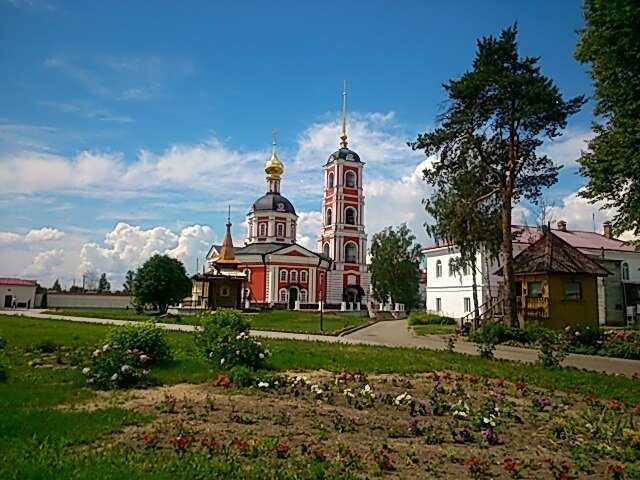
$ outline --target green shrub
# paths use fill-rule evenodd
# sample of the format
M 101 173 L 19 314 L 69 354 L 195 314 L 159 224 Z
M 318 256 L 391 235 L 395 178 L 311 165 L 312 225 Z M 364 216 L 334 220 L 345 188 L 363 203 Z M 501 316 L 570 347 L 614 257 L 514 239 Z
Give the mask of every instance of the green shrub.
M 42 353 L 53 353 L 57 351 L 60 345 L 52 340 L 47 338 L 44 338 L 35 343 L 32 347 L 34 351 Z
M 8 379 L 9 375 L 9 366 L 4 354 L 4 350 L 7 344 L 6 338 L 0 337 L 0 383 L 6 383 Z
M 146 369 L 151 362 L 151 358 L 142 351 L 127 349 L 115 343 L 109 343 L 94 351 L 91 357 L 90 366 L 83 369 L 83 373 L 87 378 L 87 384 L 92 387 L 101 390 L 118 389 L 132 387 L 141 382 L 150 372 Z
M 248 367 L 244 366 L 234 366 L 229 372 L 229 378 L 235 383 L 243 387 L 250 387 L 255 383 L 256 375 L 255 371 Z
M 499 342 L 499 340 L 503 334 L 504 327 L 491 322 L 486 322 L 470 336 L 471 341 L 476 344 L 478 352 L 482 358 L 493 359 L 495 347 Z
M 133 352 L 142 352 L 150 358 L 150 364 L 159 364 L 171 360 L 172 358 L 170 347 L 165 337 L 164 331 L 152 322 L 141 322 L 133 325 L 119 326 L 112 329 L 107 336 L 106 343 L 115 344 L 125 350 L 129 350 Z
M 7 340 L 3 337 L 0 336 L 0 351 L 4 350 L 5 349 L 7 344 Z
M 437 325 L 456 325 L 457 321 L 453 318 L 445 316 L 439 315 L 437 313 L 429 312 L 411 312 L 408 317 L 408 321 L 409 325 L 424 325 L 428 324 Z
M 549 330 L 540 336 L 537 343 L 540 350 L 539 356 L 538 358 L 541 364 L 546 367 L 557 367 L 565 359 L 569 352 L 569 348 L 571 343 L 571 337 L 568 333 L 568 330 L 561 331 L 553 330 Z
M 269 352 L 262 347 L 260 343 L 250 338 L 249 333 L 250 324 L 240 312 L 232 310 L 216 310 L 218 311 L 200 314 L 200 329 L 195 336 L 195 341 L 202 354 L 212 362 L 221 367 L 230 369 L 237 366 L 242 366 L 257 369 L 264 365 Z
M 640 332 L 627 330 L 625 331 L 606 331 L 603 335 L 603 340 L 598 353 L 605 356 L 613 357 L 640 360 Z

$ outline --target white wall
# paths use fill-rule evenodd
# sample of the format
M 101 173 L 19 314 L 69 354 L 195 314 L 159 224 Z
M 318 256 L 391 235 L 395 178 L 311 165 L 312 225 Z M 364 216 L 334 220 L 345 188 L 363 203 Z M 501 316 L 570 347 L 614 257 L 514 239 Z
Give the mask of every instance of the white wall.
M 36 286 L 10 285 L 0 285 L 0 308 L 3 308 L 5 304 L 5 296 L 15 296 L 18 304 L 22 304 L 29 305 L 32 309 L 35 305 Z
M 126 295 L 76 294 L 48 292 L 47 296 L 48 308 L 63 308 L 92 309 L 96 308 L 113 309 L 120 309 L 133 308 L 132 301 L 132 297 Z

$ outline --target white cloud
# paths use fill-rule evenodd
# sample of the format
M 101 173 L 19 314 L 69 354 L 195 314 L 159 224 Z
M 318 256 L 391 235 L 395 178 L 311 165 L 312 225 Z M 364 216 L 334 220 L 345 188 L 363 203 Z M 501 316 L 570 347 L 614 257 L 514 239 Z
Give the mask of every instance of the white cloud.
M 196 225 L 185 227 L 177 234 L 168 228 L 160 226 L 146 230 L 138 226 L 133 226 L 120 221 L 111 232 L 107 233 L 102 244 L 91 242 L 83 245 L 80 254 L 81 261 L 79 271 L 94 270 L 101 272 L 107 272 L 120 280 L 129 269 L 135 270 L 150 257 L 155 254 L 167 254 L 182 260 L 188 272 L 193 272 L 195 268 L 195 259 L 200 258 L 200 265 L 209 248 L 215 242 L 215 236 L 211 228 L 207 226 Z
M 556 164 L 568 167 L 573 167 L 577 165 L 577 160 L 580 156 L 582 150 L 586 150 L 588 141 L 594 137 L 594 133 L 590 130 L 573 129 L 568 128 L 562 136 L 552 141 L 545 143 L 539 152 L 548 155 Z
M 38 277 L 47 274 L 63 263 L 64 259 L 64 251 L 61 249 L 51 249 L 37 254 L 33 259 L 30 265 L 23 270 L 22 275 L 33 277 Z
M 602 208 L 604 203 L 600 202 L 592 204 L 586 199 L 579 196 L 579 190 L 563 197 L 561 206 L 551 206 L 549 209 L 549 217 L 554 224 L 563 219 L 567 224 L 567 229 L 572 230 L 595 231 L 602 232 L 603 228 L 602 225 L 605 220 L 612 220 L 616 212 L 615 208 Z
M 298 212 L 297 235 L 297 243 L 312 251 L 317 251 L 317 241 L 322 225 L 322 215 L 320 211 Z
M 22 237 L 19 235 L 15 233 L 11 232 L 0 232 L 0 245 L 7 245 L 16 243 L 20 241 L 21 241 Z
M 26 234 L 25 239 L 28 242 L 33 243 L 44 242 L 57 241 L 61 240 L 64 236 L 64 232 L 54 228 L 45 227 L 38 229 L 33 229 Z

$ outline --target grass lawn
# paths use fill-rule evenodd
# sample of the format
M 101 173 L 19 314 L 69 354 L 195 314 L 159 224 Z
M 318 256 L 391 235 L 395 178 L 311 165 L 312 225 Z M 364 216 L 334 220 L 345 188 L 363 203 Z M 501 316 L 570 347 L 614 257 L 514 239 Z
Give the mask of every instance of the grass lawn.
M 371 320 L 367 317 L 357 317 L 345 314 L 325 313 L 323 317 L 323 332 L 320 331 L 320 313 L 312 312 L 281 310 L 269 310 L 254 314 L 246 314 L 252 325 L 252 329 L 317 334 L 336 334 L 348 328 L 364 325 Z M 160 318 L 153 312 L 139 315 L 133 310 L 103 309 L 60 309 L 58 310 L 49 310 L 43 313 L 69 316 L 137 321 L 154 320 L 164 323 L 198 324 L 198 316 L 188 316 Z
M 154 389 L 140 390 L 138 397 L 149 405 L 132 408 L 132 393 L 100 394 L 86 388 L 81 369 L 95 347 L 101 345 L 109 326 L 0 315 L 0 336 L 8 340 L 5 356 L 10 365 L 9 382 L 0 385 L 0 459 L 0 478 L 128 478 L 134 476 L 151 476 L 155 478 L 292 478 L 350 478 L 359 476 L 362 468 L 374 476 L 375 458 L 345 459 L 346 452 L 332 451 L 329 459 L 309 455 L 310 445 L 300 445 L 301 441 L 329 442 L 335 449 L 338 442 L 357 447 L 373 438 L 348 437 L 366 431 L 362 413 L 339 402 L 319 407 L 311 396 L 301 404 L 290 396 L 271 393 L 256 397 L 257 392 L 213 391 L 213 397 L 193 393 L 193 401 L 182 385 L 187 381 L 195 392 L 221 373 L 196 354 L 190 333 L 166 332 L 175 360 L 151 371 L 154 381 L 180 400 L 179 412 L 167 416 L 158 406 L 167 400 Z M 472 376 L 478 380 L 464 380 L 464 388 L 483 396 L 498 388 L 490 378 L 524 382 L 533 399 L 549 394 L 575 407 L 584 394 L 591 393 L 604 400 L 619 399 L 630 408 L 640 402 L 639 380 L 568 369 L 549 370 L 539 366 L 506 361 L 491 361 L 453 353 L 414 349 L 344 345 L 310 341 L 262 340 L 274 355 L 269 360 L 271 374 L 288 371 L 361 371 L 370 374 L 409 375 L 444 370 Z M 231 429 L 238 438 L 256 438 L 256 432 L 264 432 L 257 444 L 250 440 L 246 452 L 227 447 L 222 450 L 196 451 L 174 442 L 186 432 L 193 441 L 213 423 Z M 456 471 L 457 478 L 466 478 L 464 462 L 451 463 L 450 457 L 468 446 L 450 443 L 440 447 L 443 457 L 421 458 L 420 470 L 405 471 L 403 477 L 428 476 L 437 478 L 443 476 L 423 469 L 444 462 Z M 408 462 L 398 454 L 409 455 L 410 451 L 393 443 L 398 432 L 376 428 L 370 432 L 387 432 L 380 442 L 396 445 L 388 452 L 395 457 L 398 468 Z M 315 433 L 296 437 L 285 428 L 289 414 Z M 380 422 L 395 415 L 401 431 L 406 422 L 395 410 L 380 406 Z M 273 448 L 270 438 L 287 438 L 292 446 L 290 452 Z M 523 419 L 528 425 L 535 420 L 543 427 L 550 419 L 542 412 Z M 162 440 L 156 445 L 140 443 L 143 432 L 151 432 Z M 230 421 L 231 410 L 242 407 L 246 422 Z M 433 387 L 427 385 L 410 391 L 412 396 L 424 398 Z M 58 345 L 50 355 L 38 352 L 38 345 Z M 546 469 L 523 478 L 552 478 Z M 378 380 L 374 389 L 392 388 L 385 380 Z M 516 402 L 520 409 L 532 404 L 530 398 Z M 454 398 L 457 394 L 450 379 L 446 388 Z M 424 439 L 416 439 L 415 449 L 426 448 Z M 45 365 L 37 369 L 32 362 L 45 359 Z M 599 463 L 596 474 L 604 475 L 602 467 Z M 345 432 L 332 440 L 336 430 Z M 508 395 L 516 395 L 511 385 Z M 379 420 L 371 416 L 371 426 Z M 488 454 L 485 447 L 477 455 Z M 595 460 L 601 456 L 589 453 Z M 472 393 L 469 402 L 477 398 Z
M 429 324 L 424 325 L 414 325 L 412 328 L 416 335 L 432 335 L 436 334 L 441 335 L 443 334 L 446 335 L 455 333 L 456 327 L 455 325 L 445 325 Z
M 334 334 L 349 328 L 365 325 L 371 321 L 369 317 L 358 317 L 346 314 L 326 313 L 323 316 L 323 332 L 320 331 L 320 312 L 291 311 L 285 310 L 272 310 L 270 311 L 265 311 L 255 314 L 247 314 L 247 317 L 250 321 L 253 329 L 260 330 L 282 331 L 291 332 Z

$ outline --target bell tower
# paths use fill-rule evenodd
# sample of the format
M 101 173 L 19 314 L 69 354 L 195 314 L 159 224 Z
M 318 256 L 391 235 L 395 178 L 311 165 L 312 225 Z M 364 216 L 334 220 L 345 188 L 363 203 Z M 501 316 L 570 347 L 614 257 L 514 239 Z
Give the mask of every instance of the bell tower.
M 331 270 L 327 273 L 326 292 L 326 303 L 340 306 L 344 309 L 360 309 L 366 307 L 370 284 L 370 276 L 366 264 L 367 238 L 364 224 L 363 163 L 356 152 L 348 148 L 346 128 L 346 81 L 342 93 L 342 130 L 340 148 L 330 156 L 324 167 L 324 193 L 322 205 L 323 220 L 319 243 L 319 251 L 333 260 Z

